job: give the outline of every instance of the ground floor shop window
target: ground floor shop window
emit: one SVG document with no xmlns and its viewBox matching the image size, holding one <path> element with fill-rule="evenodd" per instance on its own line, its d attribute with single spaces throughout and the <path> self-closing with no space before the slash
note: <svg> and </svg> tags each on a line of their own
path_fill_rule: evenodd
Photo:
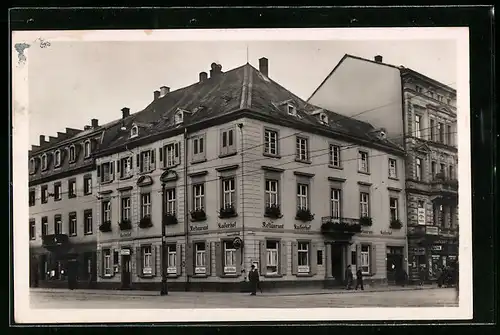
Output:
<svg viewBox="0 0 500 335">
<path fill-rule="evenodd" d="M 105 276 L 111 276 L 113 272 L 112 265 L 112 259 L 111 250 L 109 249 L 104 249 L 103 252 L 103 272 Z"/>
<path fill-rule="evenodd" d="M 278 273 L 279 261 L 279 242 L 277 241 L 273 241 L 270 240 L 266 241 L 266 252 L 267 258 L 266 273 L 270 275 L 274 275 Z"/>
<path fill-rule="evenodd" d="M 310 269 L 309 264 L 309 243 L 307 242 L 299 242 L 298 245 L 298 273 L 309 273 Z"/>
<path fill-rule="evenodd" d="M 202 243 L 195 243 L 195 274 L 205 274 L 206 272 L 206 248 L 205 243 L 201 242 Z"/>
<path fill-rule="evenodd" d="M 167 245 L 167 261 L 168 259 L 167 268 L 167 273 L 170 274 L 176 274 L 177 272 L 176 257 L 177 259 L 176 245 L 170 244 L 172 245 Z"/>
<path fill-rule="evenodd" d="M 361 262 L 360 266 L 363 274 L 369 274 L 370 272 L 370 247 L 367 245 L 362 245 L 361 248 Z"/>
<path fill-rule="evenodd" d="M 150 246 L 144 246 L 142 249 L 142 257 L 143 255 L 142 262 L 143 262 L 142 267 L 142 273 L 146 275 L 151 275 L 152 273 L 152 264 L 153 266 L 152 259 L 152 247 Z"/>
<path fill-rule="evenodd" d="M 237 251 L 234 247 L 232 241 L 228 241 L 224 242 L 224 273 L 227 274 L 235 274 L 236 272 L 236 251 Z"/>
</svg>

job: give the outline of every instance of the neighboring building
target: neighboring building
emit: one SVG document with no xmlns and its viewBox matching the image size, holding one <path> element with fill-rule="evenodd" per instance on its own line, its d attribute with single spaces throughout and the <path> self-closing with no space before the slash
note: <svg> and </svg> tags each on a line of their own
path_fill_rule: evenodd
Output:
<svg viewBox="0 0 500 335">
<path fill-rule="evenodd" d="M 66 128 L 66 133 L 58 133 L 58 137 L 49 137 L 49 141 L 45 141 L 45 136 L 40 136 L 40 146 L 33 146 L 29 153 L 29 224 L 30 246 L 30 269 L 31 285 L 36 285 L 38 280 L 39 286 L 53 286 L 66 285 L 67 274 L 71 266 L 77 272 L 79 280 L 91 285 L 96 281 L 96 256 L 97 244 L 95 224 L 95 197 L 92 192 L 95 185 L 95 168 L 93 153 L 98 149 L 102 128 L 98 126 L 98 120 L 92 119 L 92 126 L 86 126 L 84 130 Z"/>
<path fill-rule="evenodd" d="M 418 280 L 420 267 L 425 267 L 426 279 L 435 280 L 438 269 L 456 261 L 458 256 L 458 189 L 457 170 L 458 166 L 456 94 L 455 89 L 402 66 L 396 67 L 382 62 L 382 56 L 376 56 L 373 61 L 346 54 L 334 69 L 308 100 L 312 104 L 340 111 L 345 114 L 370 123 L 377 127 L 384 128 L 389 139 L 405 146 L 407 154 L 406 165 L 406 190 L 408 210 L 408 232 L 410 279 Z"/>
<path fill-rule="evenodd" d="M 124 107 L 122 119 L 106 129 L 100 151 L 96 153 L 98 209 L 96 215 L 98 234 L 98 282 L 100 287 L 160 288 L 162 269 L 166 275 L 170 289 L 239 290 L 252 263 L 260 269 L 264 286 L 275 287 L 342 283 L 348 263 L 361 266 L 368 282 L 387 282 L 386 249 L 392 249 L 400 268 L 405 268 L 406 216 L 404 162 L 403 148 L 385 139 L 383 132 L 368 124 L 307 104 L 268 77 L 268 59 L 260 58 L 258 71 L 249 64 L 223 73 L 220 65 L 213 63 L 209 76 L 202 71 L 196 84 L 170 92 L 166 86 L 155 92 L 153 100 L 143 111 L 132 114 Z M 162 223 L 166 229 L 166 250 L 162 250 Z M 240 249 L 236 243 L 238 237 L 244 243 Z"/>
</svg>

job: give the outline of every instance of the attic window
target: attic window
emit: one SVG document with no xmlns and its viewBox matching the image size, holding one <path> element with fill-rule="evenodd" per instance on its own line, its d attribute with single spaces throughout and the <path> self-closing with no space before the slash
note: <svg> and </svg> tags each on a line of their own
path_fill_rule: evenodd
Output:
<svg viewBox="0 0 500 335">
<path fill-rule="evenodd" d="M 296 114 L 296 110 L 295 106 L 288 104 L 287 107 L 288 114 L 291 115 L 295 116 Z"/>
<path fill-rule="evenodd" d="M 138 127 L 134 125 L 131 129 L 130 136 L 130 138 L 133 138 L 138 136 Z"/>
<path fill-rule="evenodd" d="M 35 160 L 36 159 L 32 158 L 31 157 L 30 162 L 29 170 L 31 174 L 35 173 L 35 167 L 36 169 Z"/>
<path fill-rule="evenodd" d="M 42 171 L 48 170 L 47 169 L 48 165 L 47 162 L 47 155 L 45 154 L 43 154 L 41 158 L 41 167 Z"/>
<path fill-rule="evenodd" d="M 84 144 L 84 157 L 86 158 L 90 157 L 91 151 L 91 145 L 90 140 L 87 140 Z"/>
<path fill-rule="evenodd" d="M 320 121 L 325 124 L 328 124 L 328 118 L 326 114 L 322 113 L 320 115 Z"/>
<path fill-rule="evenodd" d="M 76 153 L 75 146 L 73 145 L 71 145 L 69 149 L 69 162 L 74 162 L 76 159 Z"/>
<path fill-rule="evenodd" d="M 183 121 L 183 112 L 177 112 L 175 115 L 175 123 L 176 125 L 182 123 Z"/>
<path fill-rule="evenodd" d="M 62 151 L 58 150 L 56 152 L 55 150 L 54 159 L 54 165 L 55 167 L 59 167 L 61 164 L 61 152 Z"/>
</svg>

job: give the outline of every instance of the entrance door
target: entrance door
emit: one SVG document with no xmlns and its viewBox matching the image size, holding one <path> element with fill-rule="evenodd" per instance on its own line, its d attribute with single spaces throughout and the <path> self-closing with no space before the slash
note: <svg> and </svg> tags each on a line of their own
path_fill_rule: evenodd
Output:
<svg viewBox="0 0 500 335">
<path fill-rule="evenodd" d="M 397 283 L 398 277 L 398 273 L 400 276 L 403 269 L 403 247 L 388 247 L 386 258 L 387 258 L 386 267 L 387 277 L 388 283 L 394 284 Z"/>
<path fill-rule="evenodd" d="M 342 285 L 344 280 L 343 275 L 343 266 L 342 258 L 343 254 L 342 249 L 342 245 L 338 244 L 332 244 L 331 252 L 332 270 L 332 276 L 338 284 Z"/>
<path fill-rule="evenodd" d="M 131 280 L 130 258 L 130 255 L 122 255 L 122 274 L 121 272 L 122 288 L 126 289 L 130 288 Z"/>
</svg>

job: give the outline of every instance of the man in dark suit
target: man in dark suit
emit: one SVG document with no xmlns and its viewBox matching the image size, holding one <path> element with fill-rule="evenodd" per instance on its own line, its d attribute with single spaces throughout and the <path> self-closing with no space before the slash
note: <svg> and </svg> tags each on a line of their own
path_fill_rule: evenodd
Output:
<svg viewBox="0 0 500 335">
<path fill-rule="evenodd" d="M 356 276 L 356 283 L 355 290 L 359 289 L 357 288 L 360 287 L 362 291 L 363 289 L 364 291 L 363 281 L 363 277 L 361 268 L 360 267 L 357 269 Z"/>
<path fill-rule="evenodd" d="M 256 269 L 254 264 L 252 264 L 251 267 L 251 269 L 249 273 L 249 280 L 251 287 L 251 295 L 256 295 L 257 285 L 258 287 L 259 281 L 259 274 L 257 269 Z"/>
</svg>

